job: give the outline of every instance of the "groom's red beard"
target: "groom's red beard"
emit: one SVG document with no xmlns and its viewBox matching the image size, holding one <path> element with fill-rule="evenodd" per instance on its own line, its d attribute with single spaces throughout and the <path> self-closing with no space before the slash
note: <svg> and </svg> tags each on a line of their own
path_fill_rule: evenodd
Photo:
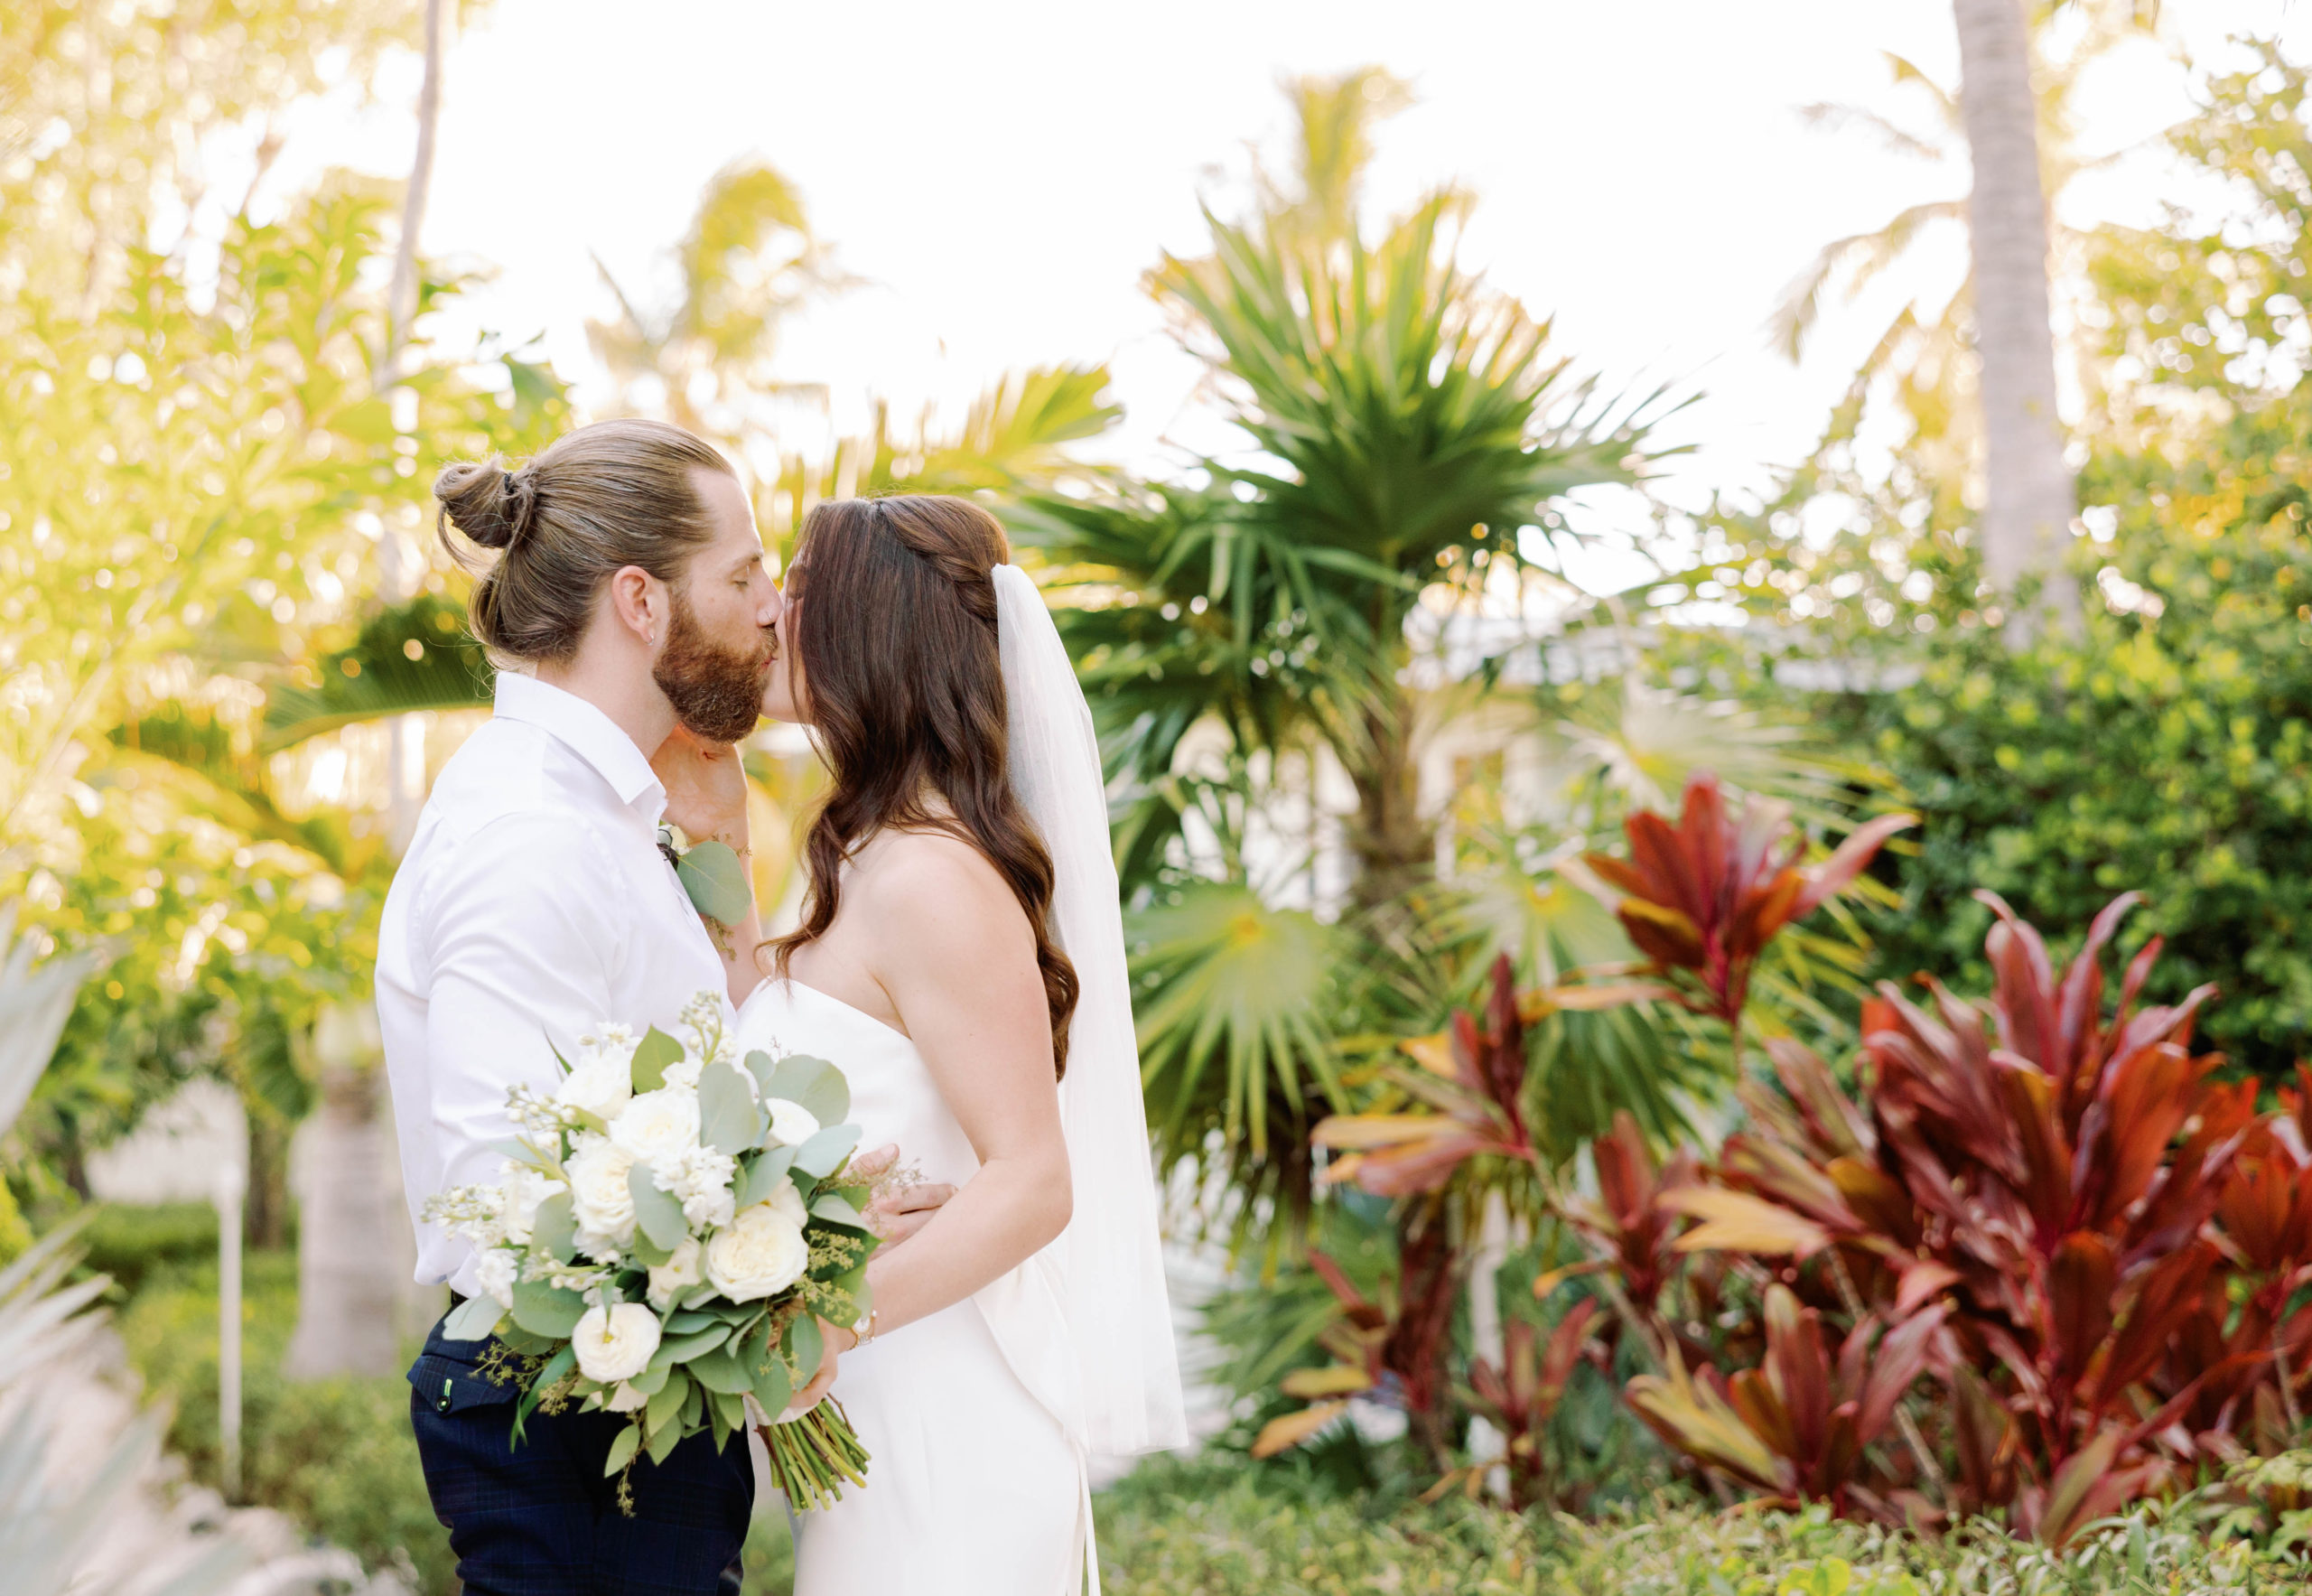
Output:
<svg viewBox="0 0 2312 1596">
<path fill-rule="evenodd" d="M 775 636 L 767 630 L 760 633 L 757 647 L 741 649 L 725 647 L 707 635 L 684 594 L 674 593 L 667 643 L 653 669 L 653 677 L 685 726 L 703 739 L 720 743 L 735 743 L 751 733 L 759 720 L 766 671 L 776 652 Z"/>
</svg>

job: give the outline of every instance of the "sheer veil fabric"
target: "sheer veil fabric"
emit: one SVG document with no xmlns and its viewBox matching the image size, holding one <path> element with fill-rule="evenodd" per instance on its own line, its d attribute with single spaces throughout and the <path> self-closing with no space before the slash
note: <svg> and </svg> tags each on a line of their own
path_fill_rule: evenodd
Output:
<svg viewBox="0 0 2312 1596">
<path fill-rule="evenodd" d="M 1053 1250 L 1054 1276 L 1075 1372 L 1074 1428 L 1087 1451 L 1128 1454 L 1183 1445 L 1187 1440 L 1183 1398 L 1159 1238 L 1159 1204 L 1149 1145 L 1101 759 L 1091 715 L 1061 639 L 1035 583 L 1018 566 L 993 568 L 1012 786 L 1052 855 L 1056 878 L 1050 928 L 1080 981 L 1061 1097 L 1073 1185 L 1073 1218 Z"/>
</svg>

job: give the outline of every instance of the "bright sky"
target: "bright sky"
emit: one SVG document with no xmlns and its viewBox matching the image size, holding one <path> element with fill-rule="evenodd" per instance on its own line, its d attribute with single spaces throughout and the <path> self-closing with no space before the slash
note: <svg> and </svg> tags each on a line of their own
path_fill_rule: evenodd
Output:
<svg viewBox="0 0 2312 1596">
<path fill-rule="evenodd" d="M 1809 128 L 1796 108 L 1815 101 L 1862 102 L 1925 126 L 1919 106 L 1891 91 L 1881 51 L 1905 53 L 1945 84 L 1958 76 L 1948 1 L 1502 0 L 1177 0 L 1158 9 L 1030 0 L 808 6 L 741 0 L 499 0 L 451 51 L 427 251 L 496 270 L 474 313 L 500 332 L 539 336 L 557 368 L 601 393 L 583 322 L 607 308 L 592 255 L 630 288 L 660 282 L 704 182 L 735 156 L 764 155 L 797 184 L 841 264 L 870 285 L 801 319 L 787 335 L 787 376 L 831 385 L 838 425 L 857 426 L 871 394 L 954 407 L 1009 368 L 1065 359 L 1109 361 L 1128 416 L 1114 454 L 1160 470 L 1176 447 L 1226 444 L 1196 394 L 1198 369 L 1171 344 L 1138 280 L 1161 252 L 1200 249 L 1199 193 L 1232 198 L 1254 140 L 1275 151 L 1287 126 L 1279 78 L 1377 63 L 1412 80 L 1420 103 L 1382 127 L 1372 199 L 1393 210 L 1439 180 L 1458 180 L 1480 196 L 1467 257 L 1556 324 L 1562 349 L 1615 385 L 1664 381 L 1702 396 L 1674 425 L 1699 451 L 1675 469 L 1670 496 L 1695 503 L 1712 488 L 1753 489 L 1806 451 L 1860 356 L 1900 300 L 1896 288 L 1834 317 L 1804 369 L 1769 350 L 1764 323 L 1784 287 L 1826 240 L 1876 227 L 1902 205 L 1963 191 L 1964 172 L 1919 164 L 1864 136 Z M 2166 45 L 2130 46 L 2090 79 L 2082 145 L 2098 152 L 2139 141 L 2187 108 L 2175 42 L 2213 53 L 2229 33 L 2307 26 L 2288 0 L 2168 0 Z M 404 61 L 378 83 L 373 109 L 318 108 L 294 136 L 284 182 L 331 163 L 406 172 L 418 71 Z M 2140 159 L 2077 187 L 2068 205 L 2073 221 L 2148 219 L 2168 187 L 2157 164 Z M 1947 294 L 1960 268 L 1955 240 L 1900 291 Z M 1636 527 L 1632 506 L 1602 504 L 1593 525 Z"/>
</svg>

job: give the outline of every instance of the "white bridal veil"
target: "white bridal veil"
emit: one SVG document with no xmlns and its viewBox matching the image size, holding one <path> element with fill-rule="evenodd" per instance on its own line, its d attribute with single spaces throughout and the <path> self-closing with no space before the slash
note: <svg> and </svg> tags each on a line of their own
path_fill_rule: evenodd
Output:
<svg viewBox="0 0 2312 1596">
<path fill-rule="evenodd" d="M 1158 1202 L 1148 1139 L 1101 761 L 1090 713 L 1059 635 L 1034 582 L 1016 565 L 993 568 L 1013 788 L 1051 853 L 1057 875 L 1050 923 L 1080 982 L 1061 1097 L 1073 1182 L 1073 1218 L 1059 1242 L 1065 1279 L 1059 1292 L 1077 1365 L 1085 1440 L 1092 1451 L 1128 1454 L 1186 1443 L 1184 1407 L 1158 1234 Z"/>
</svg>

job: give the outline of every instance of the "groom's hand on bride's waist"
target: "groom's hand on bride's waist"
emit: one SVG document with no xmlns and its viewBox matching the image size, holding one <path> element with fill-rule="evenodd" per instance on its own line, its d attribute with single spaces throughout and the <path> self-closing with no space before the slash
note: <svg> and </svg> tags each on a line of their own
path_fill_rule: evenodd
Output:
<svg viewBox="0 0 2312 1596">
<path fill-rule="evenodd" d="M 907 1239 L 923 1227 L 955 1194 L 954 1185 L 925 1181 L 900 1181 L 877 1191 L 864 1213 L 887 1249 Z M 878 1183 L 895 1168 L 900 1150 L 894 1145 L 886 1145 L 854 1159 L 848 1174 Z"/>
</svg>

